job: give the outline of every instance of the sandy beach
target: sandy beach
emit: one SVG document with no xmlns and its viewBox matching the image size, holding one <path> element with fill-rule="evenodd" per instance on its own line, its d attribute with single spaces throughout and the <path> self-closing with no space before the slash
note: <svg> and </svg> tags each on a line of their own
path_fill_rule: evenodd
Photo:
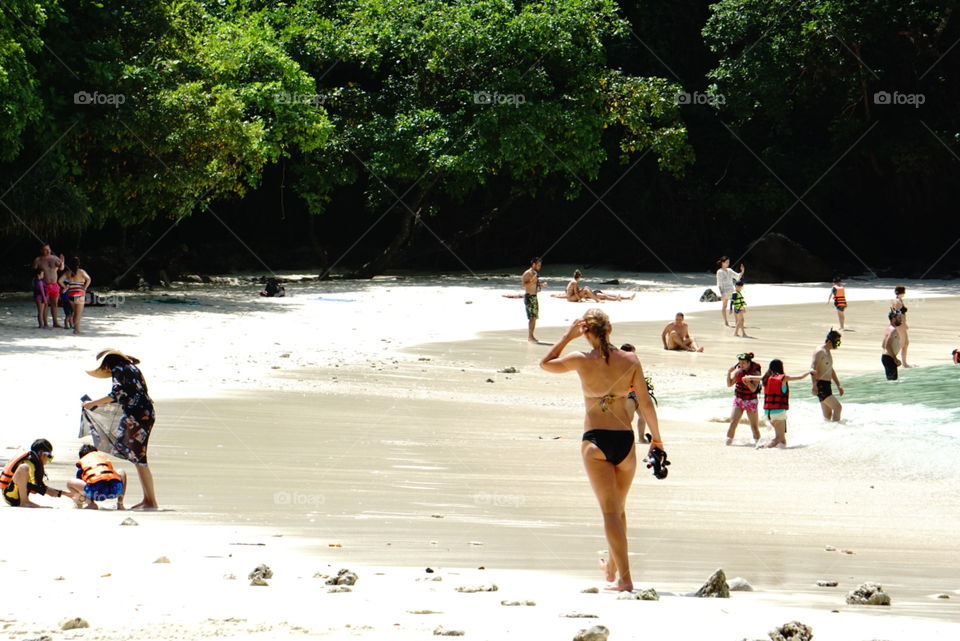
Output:
<svg viewBox="0 0 960 641">
<path fill-rule="evenodd" d="M 34 330 L 26 296 L 0 298 L 0 348 L 11 419 L 0 444 L 2 459 L 41 435 L 53 441 L 57 460 L 48 469 L 50 486 L 59 487 L 72 476 L 81 394 L 104 395 L 107 383 L 87 376 L 97 350 L 113 346 L 139 357 L 159 414 L 149 453 L 163 512 L 77 511 L 67 499 L 37 499 L 54 510 L 2 510 L 9 537 L 0 568 L 14 588 L 0 606 L 5 638 L 160 639 L 313 637 L 422 639 L 451 629 L 473 639 L 570 639 L 581 629 L 604 624 L 613 639 L 757 639 L 793 619 L 812 626 L 816 639 L 951 639 L 960 633 L 960 556 L 953 541 L 960 526 L 956 497 L 960 482 L 947 463 L 910 461 L 912 434 L 864 448 L 855 434 L 822 423 L 806 382 L 794 384 L 787 450 L 756 451 L 743 424 L 735 447 L 723 446 L 730 400 L 722 377 L 739 351 L 752 350 L 762 364 L 781 357 L 789 372 L 806 370 L 813 351 L 837 319 L 824 284 L 749 287 L 747 330 L 755 339 L 736 339 L 720 322 L 719 305 L 696 302 L 711 277 L 688 275 L 671 280 L 637 277 L 619 288 L 639 291 L 635 301 L 603 303 L 614 324 L 613 342 L 632 342 L 656 386 L 665 445 L 673 464 L 665 481 L 639 469 L 628 506 L 631 563 L 637 588 L 655 588 L 660 601 L 622 600 L 604 590 L 596 559 L 605 547 L 600 516 L 579 460 L 583 407 L 576 376 L 550 376 L 536 366 L 548 346 L 527 344 L 522 302 L 500 296 L 517 289 L 516 275 L 471 283 L 451 278 L 288 284 L 289 299 L 259 299 L 254 285 L 224 283 L 126 295 L 119 307 L 88 310 L 86 333 L 79 336 Z M 848 282 L 847 332 L 835 358 L 854 426 L 866 418 L 857 395 L 883 374 L 878 360 L 891 283 Z M 953 328 L 960 284 L 908 283 L 912 370 L 902 370 L 903 382 L 944 365 L 960 338 Z M 540 341 L 549 343 L 590 306 L 541 296 Z M 659 332 L 676 311 L 684 311 L 704 354 L 661 350 Z M 727 599 L 688 598 L 718 567 L 754 586 Z M 889 607 L 846 605 L 845 594 L 867 580 L 880 583 L 893 600 Z M 346 567 L 360 578 L 349 592 L 330 592 L 326 581 Z M 248 573 L 263 562 L 274 571 L 267 587 L 249 586 Z M 91 627 L 61 633 L 60 620 L 80 615 Z M 132 467 L 123 463 L 131 477 L 130 504 L 140 493 Z M 497 592 L 457 592 L 496 584 Z M 892 395 L 910 388 L 890 383 Z M 138 526 L 120 526 L 131 515 Z"/>
</svg>

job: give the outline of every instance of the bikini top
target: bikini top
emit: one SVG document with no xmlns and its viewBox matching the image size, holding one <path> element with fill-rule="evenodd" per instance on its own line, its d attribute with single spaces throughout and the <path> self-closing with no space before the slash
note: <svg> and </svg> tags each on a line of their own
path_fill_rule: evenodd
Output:
<svg viewBox="0 0 960 641">
<path fill-rule="evenodd" d="M 606 412 L 610 411 L 609 404 L 612 401 L 619 398 L 628 398 L 630 394 L 624 395 L 608 394 L 603 396 L 588 396 L 584 398 L 597 400 L 602 412 Z"/>
</svg>

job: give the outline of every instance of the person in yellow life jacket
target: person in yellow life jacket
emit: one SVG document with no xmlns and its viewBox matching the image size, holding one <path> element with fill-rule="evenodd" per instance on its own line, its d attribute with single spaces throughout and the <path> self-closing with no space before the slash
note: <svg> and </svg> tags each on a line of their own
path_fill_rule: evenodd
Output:
<svg viewBox="0 0 960 641">
<path fill-rule="evenodd" d="M 79 452 L 79 460 L 76 464 L 77 468 L 77 478 L 67 482 L 67 486 L 78 498 L 85 497 L 87 509 L 98 509 L 96 502 L 116 498 L 118 511 L 124 509 L 123 503 L 126 487 L 126 474 L 124 470 L 116 470 L 106 454 L 99 451 L 92 445 L 83 445 Z"/>
<path fill-rule="evenodd" d="M 833 280 L 833 286 L 829 295 L 827 303 L 833 302 L 838 313 L 838 317 L 840 330 L 845 330 L 844 324 L 845 320 L 844 314 L 847 304 L 845 293 L 845 288 L 841 278 L 838 277 Z"/>
<path fill-rule="evenodd" d="M 53 460 L 52 446 L 48 440 L 40 438 L 33 442 L 29 451 L 18 454 L 8 461 L 0 474 L 0 492 L 8 505 L 15 507 L 48 507 L 36 504 L 30 500 L 29 494 L 37 494 L 58 497 L 65 495 L 72 496 L 71 490 L 60 490 L 46 486 L 44 480 L 46 476 L 44 468 L 46 464 Z"/>
</svg>

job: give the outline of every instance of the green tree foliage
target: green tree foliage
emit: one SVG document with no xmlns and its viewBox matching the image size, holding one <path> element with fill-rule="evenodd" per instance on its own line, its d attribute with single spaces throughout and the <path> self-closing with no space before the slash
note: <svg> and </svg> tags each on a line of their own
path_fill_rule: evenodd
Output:
<svg viewBox="0 0 960 641">
<path fill-rule="evenodd" d="M 14 196 L 20 220 L 32 230 L 100 225 L 111 219 L 123 226 L 160 217 L 181 218 L 213 200 L 241 196 L 258 184 L 264 167 L 297 150 L 308 151 L 323 146 L 331 126 L 322 108 L 285 99 L 288 94 L 314 93 L 313 81 L 286 53 L 273 32 L 257 15 L 229 14 L 221 20 L 206 12 L 201 3 L 188 0 L 175 3 L 153 0 L 130 4 L 77 0 L 41 31 L 50 55 L 39 56 L 38 69 L 45 96 L 45 114 L 30 134 L 31 151 L 43 160 L 29 170 Z M 74 188 L 61 200 L 50 195 L 62 184 Z M 11 175 L 35 158 L 23 158 Z"/>
<path fill-rule="evenodd" d="M 36 52 L 43 47 L 40 31 L 47 19 L 49 11 L 55 8 L 54 2 L 33 0 L 5 0 L 0 8 L 0 121 L 3 125 L 0 129 L 0 162 L 9 161 L 16 157 L 21 148 L 21 136 L 27 125 L 38 118 L 42 109 L 35 69 L 28 59 L 28 54 Z"/>
<path fill-rule="evenodd" d="M 612 143 L 623 157 L 653 149 L 661 168 L 679 175 L 692 157 L 674 99 L 678 88 L 660 79 L 629 77 L 607 65 L 606 44 L 624 38 L 626 26 L 614 3 L 603 0 L 556 0 L 548 2 L 359 0 L 348 3 L 303 1 L 273 13 L 292 55 L 316 77 L 323 102 L 335 126 L 329 150 L 305 156 L 299 190 L 315 212 L 323 211 L 336 185 L 361 183 L 373 214 L 392 209 L 401 230 L 383 258 L 366 266 L 366 274 L 373 273 L 401 249 L 418 218 L 436 213 L 441 198 L 459 202 L 477 196 L 490 211 L 521 195 L 554 194 L 576 197 L 584 182 L 595 179 Z M 485 212 L 473 211 L 474 219 L 462 221 L 465 228 L 484 218 Z M 484 200 L 483 193 L 499 194 L 499 202 Z"/>
</svg>

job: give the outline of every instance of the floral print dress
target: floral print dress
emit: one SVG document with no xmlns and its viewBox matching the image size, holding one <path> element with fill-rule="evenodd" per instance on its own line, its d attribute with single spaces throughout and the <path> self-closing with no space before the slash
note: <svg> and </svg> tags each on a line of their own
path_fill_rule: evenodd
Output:
<svg viewBox="0 0 960 641">
<path fill-rule="evenodd" d="M 114 432 L 112 454 L 138 465 L 147 465 L 147 445 L 155 419 L 154 407 L 141 372 L 136 366 L 129 362 L 112 368 L 113 387 L 109 396 L 122 406 L 122 415 Z"/>
</svg>

